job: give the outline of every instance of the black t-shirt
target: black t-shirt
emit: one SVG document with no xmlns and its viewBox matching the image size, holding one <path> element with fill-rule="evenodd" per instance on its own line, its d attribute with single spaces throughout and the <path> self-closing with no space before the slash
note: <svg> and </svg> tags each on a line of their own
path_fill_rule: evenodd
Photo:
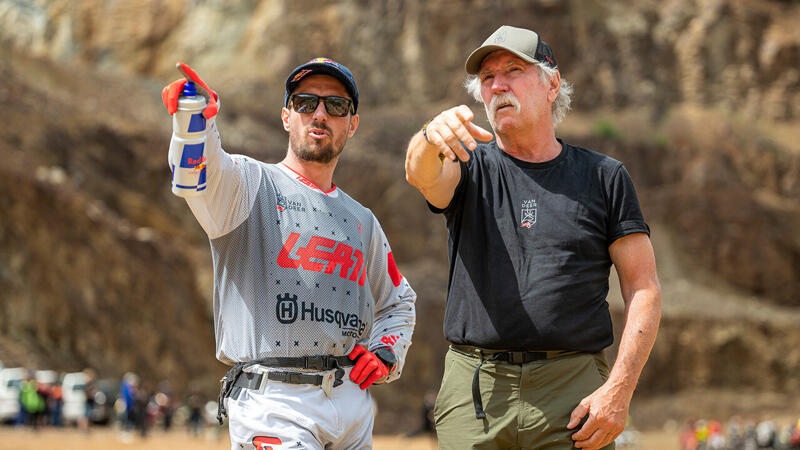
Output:
<svg viewBox="0 0 800 450">
<path fill-rule="evenodd" d="M 530 163 L 516 159 L 499 149 L 495 141 L 478 146 L 467 163 L 461 162 L 461 180 L 450 204 L 444 211 L 429 204 L 431 211 L 445 214 L 449 236 L 450 273 L 444 327 L 445 336 L 450 342 L 492 349 L 527 350 L 566 350 L 599 351 L 613 342 L 612 326 L 606 298 L 611 261 L 608 248 L 616 239 L 632 233 L 648 233 L 631 178 L 620 162 L 599 153 L 566 144 L 560 140 L 563 149 L 555 159 L 542 163 Z"/>
</svg>

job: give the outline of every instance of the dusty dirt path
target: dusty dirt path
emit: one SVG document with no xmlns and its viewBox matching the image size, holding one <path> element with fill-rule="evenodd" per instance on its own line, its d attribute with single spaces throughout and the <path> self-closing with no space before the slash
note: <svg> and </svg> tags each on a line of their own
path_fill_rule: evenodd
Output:
<svg viewBox="0 0 800 450">
<path fill-rule="evenodd" d="M 191 448 L 193 450 L 229 450 L 230 446 L 226 434 L 215 435 L 215 430 L 210 430 L 201 437 L 192 437 L 180 430 L 168 433 L 152 432 L 145 440 L 136 435 L 123 439 L 118 431 L 107 429 L 96 429 L 86 435 L 74 429 L 57 430 L 45 429 L 38 431 L 8 427 L 0 427 L 0 450 L 39 450 L 45 448 L 57 448 L 61 450 L 97 450 L 111 448 L 130 450 L 174 450 Z M 437 446 L 435 439 L 429 437 L 375 436 L 374 446 L 375 450 L 436 450 Z M 677 437 L 663 432 L 641 433 L 640 450 L 668 450 L 677 449 Z"/>
</svg>

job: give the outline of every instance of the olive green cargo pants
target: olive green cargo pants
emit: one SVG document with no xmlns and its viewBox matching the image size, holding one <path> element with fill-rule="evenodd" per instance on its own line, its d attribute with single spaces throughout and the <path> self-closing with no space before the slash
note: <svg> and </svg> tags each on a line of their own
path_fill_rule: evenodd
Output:
<svg viewBox="0 0 800 450">
<path fill-rule="evenodd" d="M 446 356 L 443 380 L 434 408 L 434 416 L 440 449 L 451 450 L 478 449 L 573 449 L 571 435 L 579 429 L 566 429 L 571 413 L 581 400 L 596 390 L 608 378 L 609 368 L 602 353 L 576 353 L 554 356 L 548 351 L 548 359 L 519 364 L 497 361 L 483 363 L 479 374 L 480 394 L 486 418 L 477 420 L 472 394 L 473 376 L 481 360 L 480 351 L 474 347 L 451 346 Z M 495 352 L 483 350 L 484 360 Z M 606 449 L 615 448 L 612 442 Z"/>
</svg>

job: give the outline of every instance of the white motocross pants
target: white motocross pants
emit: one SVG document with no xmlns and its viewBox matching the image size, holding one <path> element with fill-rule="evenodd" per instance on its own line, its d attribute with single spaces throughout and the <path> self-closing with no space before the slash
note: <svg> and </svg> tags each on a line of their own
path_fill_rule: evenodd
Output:
<svg viewBox="0 0 800 450">
<path fill-rule="evenodd" d="M 372 449 L 372 432 L 374 420 L 374 406 L 368 390 L 363 390 L 349 379 L 350 368 L 346 368 L 342 385 L 331 389 L 330 395 L 325 394 L 321 386 L 305 384 L 291 384 L 278 381 L 266 380 L 260 389 L 242 389 L 236 398 L 229 397 L 225 399 L 228 414 L 229 430 L 232 450 L 251 449 L 263 450 L 296 449 L 326 450 L 333 449 Z"/>
</svg>

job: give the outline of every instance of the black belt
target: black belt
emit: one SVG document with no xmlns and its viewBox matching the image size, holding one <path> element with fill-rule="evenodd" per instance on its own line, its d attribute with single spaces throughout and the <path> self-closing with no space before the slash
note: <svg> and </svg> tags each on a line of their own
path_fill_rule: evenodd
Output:
<svg viewBox="0 0 800 450">
<path fill-rule="evenodd" d="M 286 357 L 271 357 L 252 361 L 236 363 L 221 380 L 221 388 L 218 401 L 219 404 L 217 418 L 220 424 L 223 425 L 223 416 L 227 416 L 227 412 L 224 406 L 224 401 L 226 397 L 237 395 L 242 388 L 255 389 L 259 387 L 263 378 L 262 374 L 244 373 L 244 369 L 254 365 L 261 365 L 271 368 L 291 368 L 301 370 L 317 370 L 324 371 L 336 369 L 333 387 L 343 384 L 342 378 L 344 373 L 343 367 L 355 366 L 355 362 L 346 356 L 318 355 L 320 356 Z M 279 381 L 294 384 L 302 384 L 321 385 L 324 379 L 323 375 L 316 375 L 287 371 L 269 371 L 266 376 L 270 380 Z"/>
<path fill-rule="evenodd" d="M 278 381 L 291 384 L 306 384 L 319 386 L 323 384 L 324 378 L 322 375 L 307 374 L 289 371 L 274 371 L 267 372 L 267 380 Z M 235 387 L 247 389 L 259 389 L 263 380 L 263 374 L 247 373 L 243 373 L 234 383 Z"/>
<path fill-rule="evenodd" d="M 501 361 L 519 365 L 535 361 L 544 360 L 576 353 L 579 352 L 565 351 L 499 351 L 485 350 L 475 347 L 453 345 L 452 349 L 460 353 L 479 358 L 480 362 L 476 368 L 473 378 L 472 389 L 473 402 L 476 415 L 476 419 L 484 419 L 486 415 L 483 408 L 480 392 L 479 379 L 479 375 L 480 369 L 485 362 Z M 484 353 L 491 353 L 488 357 L 484 357 Z"/>
<path fill-rule="evenodd" d="M 356 362 L 345 356 L 337 356 L 323 355 L 321 356 L 285 357 L 277 357 L 265 358 L 255 361 L 251 361 L 251 363 L 261 365 L 272 368 L 289 368 L 311 370 L 329 370 L 344 367 L 354 366 Z"/>
</svg>

